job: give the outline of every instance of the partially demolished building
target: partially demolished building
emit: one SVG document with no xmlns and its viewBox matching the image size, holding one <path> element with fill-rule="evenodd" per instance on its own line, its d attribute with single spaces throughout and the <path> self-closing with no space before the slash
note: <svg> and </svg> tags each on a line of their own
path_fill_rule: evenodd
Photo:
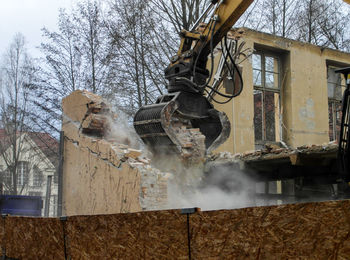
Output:
<svg viewBox="0 0 350 260">
<path fill-rule="evenodd" d="M 75 91 L 63 100 L 63 201 L 62 210 L 65 217 L 40 219 L 4 216 L 0 220 L 0 244 L 4 257 L 24 259 L 204 259 L 348 259 L 350 252 L 349 227 L 349 200 L 321 202 L 309 202 L 339 198 L 348 198 L 349 184 L 339 181 L 336 168 L 337 151 L 336 136 L 339 113 L 339 96 L 342 91 L 342 78 L 334 73 L 334 68 L 350 64 L 350 55 L 257 32 L 246 30 L 246 35 L 239 41 L 244 41 L 249 55 L 241 55 L 245 89 L 241 95 L 228 104 L 216 106 L 229 116 L 232 126 L 230 139 L 213 154 L 208 155 L 205 162 L 182 167 L 180 162 L 172 158 L 152 158 L 127 126 L 102 98 L 86 91 Z M 232 89 L 232 82 L 226 81 L 223 85 L 228 94 Z M 191 148 L 190 138 L 184 137 L 183 148 Z M 193 128 L 190 134 L 200 137 L 200 133 Z M 265 206 L 272 204 L 293 203 L 308 202 L 295 204 Z M 242 209 L 226 210 L 238 207 L 246 207 Z M 208 211 L 201 211 L 198 206 Z"/>
<path fill-rule="evenodd" d="M 212 183 L 213 175 L 218 175 L 218 167 L 233 176 L 238 171 L 249 178 L 249 187 L 243 190 L 248 193 L 249 202 L 240 206 L 249 206 L 337 198 L 342 197 L 347 191 L 347 186 L 338 182 L 336 159 L 336 135 L 339 124 L 340 99 L 344 82 L 340 74 L 335 74 L 334 68 L 350 64 L 350 54 L 324 48 L 245 29 L 244 34 L 239 36 L 239 42 L 246 42 L 240 56 L 245 86 L 242 94 L 226 105 L 218 105 L 217 109 L 226 112 L 232 124 L 230 138 L 213 155 L 208 157 L 205 168 L 199 170 L 178 168 L 166 158 L 159 162 L 155 157 L 152 164 L 145 150 L 135 146 L 135 137 L 130 129 L 116 129 L 113 122 L 118 115 L 113 114 L 111 108 L 100 97 L 84 91 L 75 92 L 63 100 L 64 121 L 62 129 L 65 133 L 64 154 L 63 211 L 65 215 L 112 213 L 179 207 L 184 205 L 169 203 L 175 195 L 169 191 L 169 181 L 178 186 L 175 193 L 187 193 L 207 185 L 220 185 L 224 182 L 233 182 L 225 177 Z M 232 82 L 225 80 L 222 86 L 228 94 L 232 89 Z M 194 200 L 185 205 L 199 206 Z M 185 148 L 190 147 L 190 140 L 186 139 Z M 220 56 L 218 51 L 215 64 L 219 63 Z M 236 187 L 230 187 L 229 194 Z"/>
<path fill-rule="evenodd" d="M 335 73 L 335 69 L 350 66 L 350 54 L 272 35 L 247 29 L 238 29 L 244 34 L 240 37 L 239 44 L 244 43 L 238 63 L 243 67 L 243 75 L 244 89 L 242 93 L 228 104 L 215 106 L 217 109 L 226 113 L 231 121 L 232 128 L 229 140 L 219 148 L 219 151 L 227 151 L 233 153 L 240 153 L 263 148 L 265 144 L 285 145 L 292 148 L 307 145 L 322 145 L 336 140 L 338 130 L 339 130 L 342 93 L 345 88 L 345 81 L 342 75 Z M 224 81 L 223 87 L 228 95 L 232 90 L 232 85 L 230 81 Z M 217 55 L 217 63 L 220 59 L 220 55 Z"/>
</svg>

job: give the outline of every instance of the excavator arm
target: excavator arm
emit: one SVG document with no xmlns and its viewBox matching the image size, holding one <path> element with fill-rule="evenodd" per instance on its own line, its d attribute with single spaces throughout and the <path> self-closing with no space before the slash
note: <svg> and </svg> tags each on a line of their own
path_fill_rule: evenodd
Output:
<svg viewBox="0 0 350 260">
<path fill-rule="evenodd" d="M 205 151 L 209 152 L 219 146 L 230 136 L 230 123 L 225 113 L 217 111 L 209 101 L 205 95 L 206 88 L 208 88 L 212 73 L 207 70 L 208 55 L 212 55 L 212 65 L 214 48 L 224 37 L 254 0 L 212 0 L 209 6 L 190 31 L 181 30 L 181 43 L 178 51 L 165 71 L 165 77 L 170 82 L 167 86 L 168 94 L 159 97 L 155 104 L 143 106 L 136 113 L 134 119 L 134 126 L 137 133 L 154 154 L 184 154 L 184 150 L 191 146 L 185 139 L 192 138 L 189 133 L 200 131 L 199 139 L 204 136 Z M 197 31 L 197 26 L 206 21 L 206 25 L 202 32 Z M 209 21 L 204 20 L 210 17 Z"/>
<path fill-rule="evenodd" d="M 170 82 L 167 86 L 168 94 L 159 97 L 155 104 L 141 107 L 135 115 L 134 120 L 135 130 L 147 146 L 156 154 L 181 154 L 184 150 L 184 146 L 188 145 L 183 139 L 184 129 L 198 129 L 205 138 L 205 149 L 209 152 L 219 146 L 230 136 L 230 123 L 225 113 L 217 111 L 209 101 L 211 94 L 217 91 L 209 85 L 213 73 L 207 70 L 208 56 L 211 55 L 213 61 L 213 52 L 216 45 L 223 39 L 234 24 L 251 4 L 254 0 L 212 0 L 209 6 L 190 31 L 181 31 L 181 42 L 177 54 L 171 59 L 171 63 L 165 70 L 165 77 Z M 236 83 L 235 73 L 240 74 L 231 57 L 231 64 L 234 69 L 230 74 Z M 339 156 L 344 156 L 344 149 L 348 151 L 345 157 L 347 158 L 350 148 L 349 144 L 346 149 L 341 145 Z M 205 22 L 205 27 L 201 32 L 196 28 L 209 16 L 210 20 Z M 230 99 L 238 95 L 242 89 L 233 91 L 234 95 L 230 97 L 222 95 Z M 350 0 L 343 1 L 350 4 Z M 343 110 L 349 110 L 346 106 Z"/>
</svg>

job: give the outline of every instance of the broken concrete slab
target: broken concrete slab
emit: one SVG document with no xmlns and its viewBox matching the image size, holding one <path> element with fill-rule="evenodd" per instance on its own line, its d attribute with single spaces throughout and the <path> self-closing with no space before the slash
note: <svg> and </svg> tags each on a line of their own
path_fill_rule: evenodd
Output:
<svg viewBox="0 0 350 260">
<path fill-rule="evenodd" d="M 237 169 L 244 172 L 247 176 L 252 177 L 256 182 L 264 181 L 283 180 L 303 177 L 311 181 L 312 179 L 330 183 L 339 183 L 339 174 L 337 171 L 337 157 L 338 145 L 334 143 L 328 143 L 330 144 L 303 146 L 295 148 L 283 148 L 277 147 L 273 148 L 269 147 L 267 149 L 237 154 L 231 154 L 226 152 L 213 155 L 208 158 L 207 163 L 207 168 L 219 166 L 229 168 L 235 167 Z"/>
<path fill-rule="evenodd" d="M 108 109 L 106 104 L 101 97 L 85 90 L 76 90 L 62 100 L 62 105 L 63 113 L 69 116 L 70 120 L 77 122 L 83 122 L 86 116 L 87 116 L 91 113 L 95 113 L 95 114 L 99 113 L 102 109 Z"/>
</svg>

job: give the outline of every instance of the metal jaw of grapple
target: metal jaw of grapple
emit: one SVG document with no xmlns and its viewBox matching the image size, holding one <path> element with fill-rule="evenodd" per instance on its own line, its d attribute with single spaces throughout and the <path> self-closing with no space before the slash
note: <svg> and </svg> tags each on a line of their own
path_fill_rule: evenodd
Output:
<svg viewBox="0 0 350 260">
<path fill-rule="evenodd" d="M 137 133 L 154 154 L 181 154 L 181 149 L 180 134 L 177 130 L 179 126 L 189 128 L 199 128 L 200 132 L 205 136 L 205 144 L 207 153 L 209 153 L 227 140 L 230 134 L 230 123 L 225 113 L 217 111 L 207 99 L 203 96 L 195 93 L 181 92 L 175 92 L 160 96 L 155 104 L 142 106 L 134 117 L 134 126 Z"/>
</svg>

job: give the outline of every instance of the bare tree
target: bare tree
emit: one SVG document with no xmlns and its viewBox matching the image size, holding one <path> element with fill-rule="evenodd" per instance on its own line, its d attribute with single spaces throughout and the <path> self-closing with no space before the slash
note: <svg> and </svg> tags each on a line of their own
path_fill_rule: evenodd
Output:
<svg viewBox="0 0 350 260">
<path fill-rule="evenodd" d="M 128 1 L 122 0 L 112 2 L 111 10 L 108 21 L 108 27 L 116 49 L 118 58 L 114 63 L 115 79 L 116 84 L 115 93 L 120 97 L 124 96 L 124 111 L 131 114 L 142 105 L 154 102 L 159 95 L 163 93 L 165 82 L 163 72 L 168 63 L 167 55 L 170 55 L 167 46 L 168 42 L 160 38 L 159 33 L 164 37 L 168 31 L 162 30 L 162 25 L 156 22 L 154 12 L 151 8 L 149 1 L 134 0 Z"/>
<path fill-rule="evenodd" d="M 189 30 L 190 28 L 204 11 L 206 7 L 211 1 L 209 0 L 199 1 L 201 0 L 161 0 L 151 0 L 161 18 L 171 24 L 174 29 L 178 33 L 183 29 Z"/>
<path fill-rule="evenodd" d="M 320 18 L 316 20 L 319 28 L 319 33 L 323 40 L 322 45 L 336 49 L 348 51 L 350 46 L 349 44 L 350 38 L 350 33 L 348 29 L 348 25 L 350 21 L 350 15 L 349 17 L 350 10 L 349 6 L 339 0 L 328 0 L 327 3 L 328 6 L 323 14 Z"/>
<path fill-rule="evenodd" d="M 42 28 L 43 35 L 46 41 L 42 43 L 40 48 L 45 57 L 46 66 L 42 76 L 47 89 L 49 89 L 59 96 L 62 96 L 81 87 L 82 82 L 81 75 L 81 65 L 82 59 L 79 47 L 79 39 L 77 34 L 77 30 L 72 22 L 71 18 L 64 9 L 61 8 L 58 19 L 58 24 L 59 32 L 51 32 L 46 28 Z"/>
<path fill-rule="evenodd" d="M 45 28 L 42 30 L 45 40 L 41 45 L 40 49 L 45 56 L 40 73 L 40 79 L 37 80 L 34 85 L 36 96 L 32 101 L 35 105 L 37 112 L 32 114 L 32 119 L 37 128 L 42 128 L 41 131 L 48 132 L 57 137 L 60 128 L 61 112 L 61 99 L 75 90 L 83 88 L 104 95 L 108 94 L 109 86 L 108 81 L 110 78 L 110 64 L 114 56 L 113 50 L 109 50 L 109 40 L 106 34 L 101 8 L 97 1 L 86 0 L 78 3 L 70 14 L 61 9 L 58 19 L 58 31 L 54 32 Z"/>
<path fill-rule="evenodd" d="M 299 4 L 300 0 L 256 0 L 251 6 L 243 15 L 239 20 L 235 26 L 240 26 L 252 28 L 252 29 L 266 32 L 284 37 L 294 38 L 298 29 L 296 26 L 296 17 L 300 9 Z"/>
<path fill-rule="evenodd" d="M 103 94 L 106 81 L 105 81 L 108 77 L 109 69 L 108 69 L 114 57 L 113 49 L 111 49 L 112 45 L 109 44 L 109 41 L 102 12 L 103 12 L 101 5 L 95 0 L 85 0 L 78 3 L 72 15 L 79 42 L 79 46 L 80 52 L 83 58 L 84 84 L 84 89 L 89 89 L 93 92 Z"/>
<path fill-rule="evenodd" d="M 35 76 L 36 70 L 31 59 L 27 54 L 25 47 L 25 41 L 24 36 L 18 33 L 14 37 L 13 41 L 4 57 L 2 64 L 0 78 L 1 87 L 2 91 L 0 97 L 0 104 L 1 122 L 2 126 L 0 142 L 0 159 L 4 168 L 2 170 L 2 182 L 11 194 L 21 193 L 27 184 L 23 179 L 27 177 L 28 172 L 23 172 L 25 166 L 21 160 L 26 148 L 23 141 L 22 134 L 28 130 L 29 119 L 26 114 L 29 108 L 28 99 L 31 89 L 32 82 Z M 19 179 L 19 175 L 22 179 Z"/>
</svg>

